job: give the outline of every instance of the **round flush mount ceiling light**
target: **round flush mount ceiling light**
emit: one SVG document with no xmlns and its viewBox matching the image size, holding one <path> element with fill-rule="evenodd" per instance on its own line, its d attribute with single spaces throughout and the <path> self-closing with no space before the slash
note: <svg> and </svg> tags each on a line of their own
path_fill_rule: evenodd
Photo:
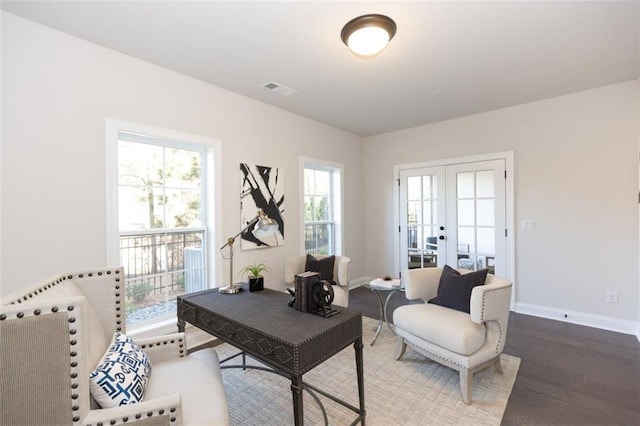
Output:
<svg viewBox="0 0 640 426">
<path fill-rule="evenodd" d="M 394 36 L 396 32 L 396 24 L 392 19 L 386 16 L 377 14 L 368 14 L 353 19 L 344 26 L 341 33 L 341 40 L 349 47 L 351 51 L 357 55 L 366 57 L 375 55 L 382 51 Z"/>
</svg>

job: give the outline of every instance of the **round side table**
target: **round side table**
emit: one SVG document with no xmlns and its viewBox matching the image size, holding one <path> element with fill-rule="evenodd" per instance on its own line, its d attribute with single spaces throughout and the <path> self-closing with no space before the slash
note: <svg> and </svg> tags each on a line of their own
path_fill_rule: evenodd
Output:
<svg viewBox="0 0 640 426">
<path fill-rule="evenodd" d="M 393 294 L 401 290 L 401 284 L 399 279 L 385 280 L 381 279 L 377 279 L 362 285 L 372 291 L 377 297 L 379 304 L 379 311 L 380 313 L 375 335 L 370 345 L 374 345 L 383 327 L 384 322 L 387 326 L 392 333 L 396 334 L 389 321 L 388 322 L 387 310 L 387 306 L 390 299 Z"/>
</svg>

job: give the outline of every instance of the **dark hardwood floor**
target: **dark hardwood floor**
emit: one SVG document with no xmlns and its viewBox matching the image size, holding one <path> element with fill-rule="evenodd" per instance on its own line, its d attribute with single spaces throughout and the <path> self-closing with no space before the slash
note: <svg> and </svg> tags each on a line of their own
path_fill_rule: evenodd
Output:
<svg viewBox="0 0 640 426">
<path fill-rule="evenodd" d="M 640 344 L 635 336 L 618 333 L 515 313 L 511 313 L 506 344 L 504 352 L 521 358 L 521 365 L 501 425 L 640 425 Z M 357 288 L 350 291 L 349 307 L 358 310 L 364 315 L 377 319 L 379 310 L 376 296 L 367 288 Z M 408 302 L 401 293 L 395 293 L 389 301 L 388 311 L 390 321 L 393 309 Z"/>
</svg>

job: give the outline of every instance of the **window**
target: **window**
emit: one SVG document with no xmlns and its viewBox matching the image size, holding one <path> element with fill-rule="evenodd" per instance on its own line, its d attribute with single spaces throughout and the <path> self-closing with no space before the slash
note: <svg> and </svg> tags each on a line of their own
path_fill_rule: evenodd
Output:
<svg viewBox="0 0 640 426">
<path fill-rule="evenodd" d="M 125 266 L 125 307 L 128 327 L 150 326 L 163 320 L 174 320 L 176 315 L 176 296 L 209 288 L 212 272 L 207 260 L 208 242 L 213 240 L 208 228 L 210 204 L 207 182 L 213 158 L 211 147 L 162 136 L 111 129 L 113 144 L 117 146 L 117 155 L 107 163 L 117 170 L 117 177 L 112 178 L 111 199 L 111 222 L 108 226 L 110 234 L 117 233 L 118 239 L 109 250 L 111 262 Z"/>
<path fill-rule="evenodd" d="M 307 159 L 304 163 L 304 190 L 304 246 L 306 254 L 321 254 L 326 255 L 341 254 L 341 216 L 341 167 Z"/>
</svg>

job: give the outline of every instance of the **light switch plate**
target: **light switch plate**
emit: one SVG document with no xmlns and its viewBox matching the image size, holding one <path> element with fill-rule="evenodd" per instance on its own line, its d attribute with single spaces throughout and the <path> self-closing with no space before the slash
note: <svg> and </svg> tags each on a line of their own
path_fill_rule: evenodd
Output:
<svg viewBox="0 0 640 426">
<path fill-rule="evenodd" d="M 521 221 L 521 229 L 524 230 L 535 230 L 535 221 L 532 219 L 524 219 L 522 220 Z"/>
</svg>

